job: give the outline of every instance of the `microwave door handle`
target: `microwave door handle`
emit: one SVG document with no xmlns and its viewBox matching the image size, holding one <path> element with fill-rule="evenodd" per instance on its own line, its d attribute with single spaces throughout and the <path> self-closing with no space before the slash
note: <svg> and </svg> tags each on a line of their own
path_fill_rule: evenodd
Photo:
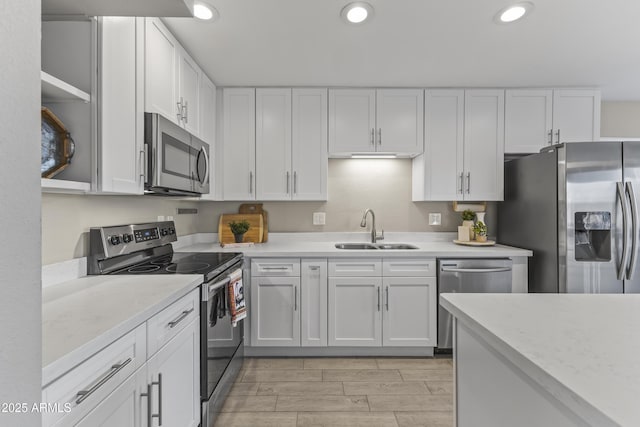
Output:
<svg viewBox="0 0 640 427">
<path fill-rule="evenodd" d="M 201 152 L 203 153 L 205 161 L 205 167 L 206 167 L 205 171 L 205 175 L 202 181 L 201 182 L 202 185 L 206 185 L 207 182 L 209 178 L 210 170 L 210 164 L 209 160 L 205 147 L 201 147 Z"/>
</svg>

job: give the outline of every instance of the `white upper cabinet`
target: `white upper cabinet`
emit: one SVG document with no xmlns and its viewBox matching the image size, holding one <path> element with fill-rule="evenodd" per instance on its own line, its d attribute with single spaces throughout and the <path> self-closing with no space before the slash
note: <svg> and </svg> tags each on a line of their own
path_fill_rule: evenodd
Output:
<svg viewBox="0 0 640 427">
<path fill-rule="evenodd" d="M 505 153 L 536 153 L 547 146 L 564 142 L 595 141 L 600 139 L 600 90 L 586 89 L 508 89 L 505 95 Z"/>
<path fill-rule="evenodd" d="M 291 89 L 269 89 L 256 89 L 256 196 L 258 200 L 290 200 L 292 191 L 291 152 Z"/>
<path fill-rule="evenodd" d="M 413 201 L 441 200 L 503 200 L 504 121 L 504 90 L 426 90 L 425 127 L 425 153 L 413 160 L 412 197 Z"/>
<path fill-rule="evenodd" d="M 376 91 L 376 121 L 377 129 L 376 152 L 385 152 L 412 156 L 423 152 L 423 90 L 417 89 L 381 89 Z"/>
<path fill-rule="evenodd" d="M 223 156 L 223 200 L 255 200 L 255 139 L 256 135 L 255 104 L 255 90 L 244 88 L 230 88 L 223 91 L 223 138 L 224 144 L 222 148 Z"/>
<path fill-rule="evenodd" d="M 200 136 L 199 118 L 199 97 L 201 72 L 198 66 L 183 48 L 179 48 L 179 96 L 178 107 L 180 110 L 178 116 L 181 125 L 187 130 L 196 136 Z"/>
<path fill-rule="evenodd" d="M 503 200 L 504 194 L 503 168 L 504 156 L 504 90 L 478 90 L 465 90 L 465 120 L 464 143 L 464 200 Z"/>
<path fill-rule="evenodd" d="M 551 144 L 553 121 L 553 89 L 507 89 L 505 93 L 505 153 L 537 153 L 542 148 Z"/>
<path fill-rule="evenodd" d="M 100 69 L 98 81 L 98 91 L 100 100 L 99 117 L 98 149 L 100 162 L 98 168 L 98 187 L 100 191 L 112 193 L 143 194 L 144 188 L 144 164 L 145 160 L 143 144 L 144 132 L 144 112 L 142 102 L 144 89 L 141 68 L 142 57 L 135 52 L 143 45 L 143 20 L 127 17 L 104 17 L 99 19 L 99 43 L 98 50 Z"/>
<path fill-rule="evenodd" d="M 423 91 L 419 89 L 334 89 L 329 91 L 329 152 L 331 156 L 342 157 L 362 153 L 388 153 L 406 156 L 414 156 L 422 152 L 423 138 Z"/>
<path fill-rule="evenodd" d="M 159 113 L 180 126 L 180 112 L 178 106 L 178 65 L 177 67 L 179 44 L 158 18 L 145 18 L 145 111 Z"/>
<path fill-rule="evenodd" d="M 327 177 L 328 163 L 327 140 L 327 89 L 293 89 L 292 98 L 292 171 L 293 175 L 292 192 L 292 200 L 327 200 Z"/>
<path fill-rule="evenodd" d="M 438 90 L 425 90 L 425 141 L 424 154 L 413 159 L 412 197 L 413 201 L 428 200 L 457 200 L 462 197 L 462 181 L 464 130 L 464 90 Z"/>
<path fill-rule="evenodd" d="M 215 125 L 216 121 L 216 87 L 214 84 L 206 75 L 202 74 L 200 79 L 199 102 L 199 113 L 200 135 L 200 139 L 209 144 L 212 149 L 212 157 L 213 155 L 213 146 L 215 142 L 215 137 L 216 129 Z"/>
<path fill-rule="evenodd" d="M 596 141 L 600 139 L 600 119 L 601 99 L 599 90 L 559 89 L 555 89 L 553 96 L 553 143 L 591 141 Z"/>
</svg>

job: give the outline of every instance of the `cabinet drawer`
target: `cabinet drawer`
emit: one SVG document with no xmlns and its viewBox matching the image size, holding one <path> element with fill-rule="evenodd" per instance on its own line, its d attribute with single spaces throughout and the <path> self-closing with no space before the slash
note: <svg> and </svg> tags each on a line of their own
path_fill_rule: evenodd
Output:
<svg viewBox="0 0 640 427">
<path fill-rule="evenodd" d="M 264 259 L 253 259 L 251 263 L 251 277 L 279 276 L 277 277 L 300 276 L 300 258 L 266 258 Z"/>
<path fill-rule="evenodd" d="M 346 258 L 344 259 L 333 259 L 329 260 L 328 269 L 328 275 L 331 277 L 346 277 L 353 276 L 357 277 L 370 276 L 382 276 L 382 260 L 378 258 L 374 259 Z"/>
<path fill-rule="evenodd" d="M 148 320 L 147 325 L 147 344 L 149 358 L 172 338 L 176 335 L 195 318 L 199 316 L 199 307 L 200 297 L 198 288 L 165 309 Z"/>
<path fill-rule="evenodd" d="M 46 427 L 57 425 L 73 425 L 92 410 L 122 383 L 146 361 L 146 325 L 144 323 L 83 362 L 45 388 L 42 393 L 42 401 L 51 404 L 57 404 L 61 411 L 43 412 L 42 417 L 42 425 Z"/>
<path fill-rule="evenodd" d="M 404 258 L 402 259 L 385 259 L 382 266 L 383 276 L 388 277 L 404 277 L 408 276 L 415 277 L 436 277 L 436 263 L 435 259 L 414 258 Z"/>
</svg>

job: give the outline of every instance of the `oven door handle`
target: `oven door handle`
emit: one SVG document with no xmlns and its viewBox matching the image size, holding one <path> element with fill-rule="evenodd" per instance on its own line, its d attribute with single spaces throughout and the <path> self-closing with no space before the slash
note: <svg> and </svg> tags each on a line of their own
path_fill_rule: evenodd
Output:
<svg viewBox="0 0 640 427">
<path fill-rule="evenodd" d="M 208 286 L 208 293 L 210 294 L 218 290 L 229 283 L 230 282 L 230 278 L 228 277 L 220 281 L 216 282 L 213 283 Z"/>
</svg>

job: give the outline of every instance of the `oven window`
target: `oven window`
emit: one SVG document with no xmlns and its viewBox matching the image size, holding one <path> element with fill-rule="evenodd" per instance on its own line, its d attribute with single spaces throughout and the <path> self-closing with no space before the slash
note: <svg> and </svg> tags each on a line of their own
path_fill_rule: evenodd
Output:
<svg viewBox="0 0 640 427">
<path fill-rule="evenodd" d="M 189 175 L 190 167 L 190 154 L 191 148 L 189 145 L 185 144 L 165 133 L 162 133 L 162 144 L 163 154 L 162 169 L 163 173 L 166 173 L 184 178 L 191 179 Z"/>
</svg>

